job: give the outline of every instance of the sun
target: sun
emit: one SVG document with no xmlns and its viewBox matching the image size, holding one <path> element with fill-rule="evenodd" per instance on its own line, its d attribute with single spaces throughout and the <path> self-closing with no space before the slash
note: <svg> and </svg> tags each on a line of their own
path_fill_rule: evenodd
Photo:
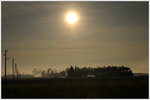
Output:
<svg viewBox="0 0 150 100">
<path fill-rule="evenodd" d="M 66 20 L 68 23 L 73 24 L 78 21 L 78 17 L 76 13 L 74 12 L 69 12 L 66 16 Z"/>
</svg>

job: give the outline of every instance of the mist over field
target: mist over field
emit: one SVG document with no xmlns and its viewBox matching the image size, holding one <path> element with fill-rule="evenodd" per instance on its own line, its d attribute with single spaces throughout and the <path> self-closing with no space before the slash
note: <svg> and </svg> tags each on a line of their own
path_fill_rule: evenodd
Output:
<svg viewBox="0 0 150 100">
<path fill-rule="evenodd" d="M 32 99 L 48 98 L 46 99 L 55 98 L 97 98 L 101 99 L 105 98 L 120 99 L 149 99 L 149 91 L 148 89 L 149 85 L 148 80 L 149 76 L 148 65 L 148 7 L 149 9 L 148 1 L 124 2 L 103 2 L 95 2 L 91 1 L 81 2 L 72 1 L 68 2 L 55 2 L 48 1 L 44 2 L 40 1 L 34 2 L 22 1 L 1 1 L 2 9 L 2 49 L 1 57 L 2 59 L 1 63 L 2 93 L 2 99 L 25 99 L 29 98 Z"/>
</svg>

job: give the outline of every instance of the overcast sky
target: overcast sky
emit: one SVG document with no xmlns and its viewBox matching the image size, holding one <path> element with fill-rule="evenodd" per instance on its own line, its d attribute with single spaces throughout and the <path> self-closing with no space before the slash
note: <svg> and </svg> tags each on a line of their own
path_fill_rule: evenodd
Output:
<svg viewBox="0 0 150 100">
<path fill-rule="evenodd" d="M 11 62 L 12 58 L 15 58 L 15 62 L 18 64 L 18 68 L 21 73 L 31 73 L 34 68 L 45 69 L 49 68 L 64 69 L 71 66 L 77 65 L 81 67 L 86 66 L 90 66 L 94 67 L 99 66 L 116 65 L 120 66 L 122 65 L 130 67 L 133 72 L 141 72 L 148 73 L 148 2 L 84 2 L 2 2 L 2 51 L 4 54 L 4 49 L 7 48 L 9 57 L 8 64 L 8 73 L 11 73 L 11 69 L 12 67 Z M 77 13 L 79 20 L 73 26 L 66 22 L 65 17 L 67 12 L 72 11 Z M 4 72 L 4 55 L 2 58 L 2 75 Z"/>
</svg>

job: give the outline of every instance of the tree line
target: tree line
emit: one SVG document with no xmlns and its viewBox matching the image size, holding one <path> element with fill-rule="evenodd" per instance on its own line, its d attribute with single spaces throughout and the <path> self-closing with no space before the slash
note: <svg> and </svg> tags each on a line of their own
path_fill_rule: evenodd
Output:
<svg viewBox="0 0 150 100">
<path fill-rule="evenodd" d="M 67 77 L 73 78 L 78 77 L 88 77 L 89 75 L 93 75 L 95 77 L 129 77 L 133 76 L 133 74 L 130 68 L 129 67 L 121 66 L 117 67 L 119 66 L 110 66 L 104 67 L 106 66 L 102 67 L 93 68 L 89 67 L 88 68 L 86 67 L 80 68 L 76 66 L 75 67 L 71 66 L 71 67 L 66 69 L 67 73 Z"/>
<path fill-rule="evenodd" d="M 66 77 L 66 71 L 59 71 L 59 72 L 55 69 L 49 68 L 46 70 L 42 70 L 34 68 L 34 70 L 32 72 L 34 76 L 37 76 L 49 78 L 59 78 Z"/>
<path fill-rule="evenodd" d="M 93 68 L 91 67 L 86 67 L 80 68 L 76 66 L 75 67 L 71 66 L 69 67 L 71 68 L 66 68 L 66 70 L 60 71 L 59 72 L 55 69 L 49 68 L 47 70 L 43 70 L 35 69 L 32 71 L 35 76 L 38 74 L 39 75 L 42 77 L 53 78 L 67 77 L 70 78 L 76 78 L 91 77 L 129 77 L 133 76 L 133 74 L 130 68 L 129 67 L 121 66 L 109 66 L 105 67 L 107 66 Z"/>
</svg>

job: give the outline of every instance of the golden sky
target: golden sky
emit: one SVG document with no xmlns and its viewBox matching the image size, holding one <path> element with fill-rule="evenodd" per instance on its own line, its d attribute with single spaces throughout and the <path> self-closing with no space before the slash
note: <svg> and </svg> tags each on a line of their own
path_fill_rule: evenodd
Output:
<svg viewBox="0 0 150 100">
<path fill-rule="evenodd" d="M 71 66 L 77 65 L 81 67 L 88 66 L 94 67 L 99 66 L 116 65 L 120 66 L 122 65 L 130 67 L 133 72 L 142 73 L 148 73 L 148 2 L 2 2 L 2 52 L 4 53 L 5 46 L 8 50 L 8 55 L 10 59 L 8 61 L 8 73 L 11 73 L 11 61 L 13 57 L 18 65 L 18 68 L 21 73 L 31 73 L 34 68 L 45 69 L 49 68 L 64 69 Z M 74 11 L 78 16 L 79 20 L 75 24 L 71 25 L 66 22 L 66 14 L 70 11 Z M 4 55 L 2 58 L 2 75 L 4 72 Z"/>
</svg>

